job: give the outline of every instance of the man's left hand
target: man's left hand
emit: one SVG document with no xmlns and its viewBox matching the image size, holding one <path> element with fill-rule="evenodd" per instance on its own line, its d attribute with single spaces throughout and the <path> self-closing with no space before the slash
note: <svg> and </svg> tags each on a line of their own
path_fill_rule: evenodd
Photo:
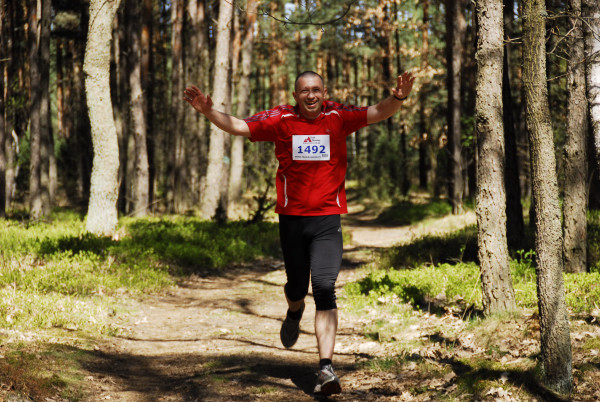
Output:
<svg viewBox="0 0 600 402">
<path fill-rule="evenodd" d="M 410 72 L 406 72 L 397 77 L 397 87 L 391 90 L 393 94 L 396 98 L 403 99 L 407 98 L 411 91 L 415 78 Z"/>
</svg>

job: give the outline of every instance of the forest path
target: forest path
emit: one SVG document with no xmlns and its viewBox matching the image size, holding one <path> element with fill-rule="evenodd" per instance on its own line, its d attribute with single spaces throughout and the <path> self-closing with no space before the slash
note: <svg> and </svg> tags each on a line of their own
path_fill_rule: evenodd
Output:
<svg viewBox="0 0 600 402">
<path fill-rule="evenodd" d="M 97 360 L 89 365 L 87 378 L 92 391 L 92 400 L 139 401 L 251 401 L 258 400 L 281 401 L 305 401 L 319 399 L 312 394 L 318 360 L 313 326 L 315 309 L 312 297 L 307 297 L 307 308 L 302 321 L 300 338 L 292 349 L 285 349 L 279 341 L 279 331 L 286 309 L 282 288 L 285 281 L 282 260 L 265 259 L 248 266 L 231 268 L 224 276 L 206 277 L 191 276 L 162 296 L 149 297 L 136 306 L 137 313 L 124 328 L 123 335 L 112 338 L 99 351 Z M 344 392 L 331 399 L 348 401 L 363 400 L 415 400 L 407 390 L 415 386 L 415 379 L 407 376 L 401 382 L 396 375 L 364 369 L 359 361 L 395 354 L 388 345 L 370 340 L 364 336 L 366 326 L 378 317 L 361 317 L 348 313 L 340 304 L 340 319 L 334 361 L 336 371 L 342 380 Z M 337 284 L 338 292 L 345 284 L 363 275 L 355 269 L 372 258 L 374 247 L 385 247 L 411 238 L 421 230 L 416 227 L 384 227 L 372 224 L 369 215 L 350 214 L 343 229 L 352 232 L 353 243 L 346 247 L 344 262 Z M 463 217 L 462 224 L 469 219 Z"/>
</svg>

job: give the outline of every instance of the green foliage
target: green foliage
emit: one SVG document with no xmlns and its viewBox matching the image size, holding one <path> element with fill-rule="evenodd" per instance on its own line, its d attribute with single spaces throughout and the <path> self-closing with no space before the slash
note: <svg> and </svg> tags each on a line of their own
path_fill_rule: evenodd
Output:
<svg viewBox="0 0 600 402">
<path fill-rule="evenodd" d="M 81 216 L 69 211 L 59 211 L 51 216 L 50 221 L 22 222 L 7 220 L 0 223 L 0 325 L 6 328 L 66 328 L 74 330 L 84 329 L 95 333 L 112 334 L 117 330 L 107 324 L 109 317 L 115 314 L 116 296 L 125 293 L 139 294 L 159 291 L 175 282 L 173 275 L 210 272 L 218 274 L 219 270 L 237 263 L 248 262 L 265 255 L 279 255 L 279 246 L 276 225 L 271 223 L 249 224 L 242 222 L 233 222 L 222 226 L 195 218 L 169 218 L 123 219 L 121 231 L 125 235 L 118 241 L 86 234 Z"/>
<path fill-rule="evenodd" d="M 481 284 L 479 280 L 479 267 L 474 263 L 458 263 L 429 266 L 425 265 L 412 269 L 376 269 L 359 281 L 347 284 L 345 287 L 347 298 L 365 298 L 369 303 L 376 304 L 383 297 L 396 297 L 414 306 L 437 310 L 458 308 L 462 310 L 472 307 L 481 310 Z M 563 274 L 568 308 L 575 313 L 589 313 L 600 305 L 600 273 L 595 272 L 586 274 Z M 511 260 L 510 267 L 517 306 L 529 309 L 537 308 L 536 274 L 533 259 L 533 252 L 520 252 L 521 260 Z"/>
<path fill-rule="evenodd" d="M 81 386 L 83 379 L 81 375 L 82 364 L 91 357 L 89 352 L 69 346 L 54 344 L 36 345 L 33 350 L 31 345 L 23 345 L 19 343 L 8 344 L 3 357 L 0 361 L 0 383 L 7 384 L 23 398 L 10 398 L 7 400 L 54 400 L 58 395 L 61 400 L 74 401 L 82 400 L 84 396 Z"/>
<path fill-rule="evenodd" d="M 387 224 L 406 225 L 417 223 L 426 219 L 442 217 L 451 213 L 452 209 L 451 205 L 447 202 L 443 201 L 435 201 L 425 204 L 416 204 L 406 201 L 400 201 L 384 211 L 378 216 L 378 220 Z"/>
<path fill-rule="evenodd" d="M 395 295 L 405 302 L 419 307 L 430 308 L 430 304 L 444 299 L 447 304 L 456 304 L 464 308 L 474 305 L 481 309 L 481 292 L 479 278 L 479 268 L 473 263 L 460 263 L 455 265 L 447 264 L 442 264 L 438 266 L 425 266 L 408 270 L 380 269 L 375 270 L 359 281 L 347 284 L 345 288 L 348 297 L 366 296 L 368 300 L 375 303 L 382 297 Z"/>
<path fill-rule="evenodd" d="M 600 272 L 600 210 L 588 210 L 587 217 L 588 225 L 587 229 L 588 239 L 588 262 L 591 272 Z"/>
<path fill-rule="evenodd" d="M 477 240 L 476 227 L 472 226 L 453 233 L 422 237 L 409 244 L 392 248 L 383 252 L 382 257 L 383 266 L 406 267 L 417 266 L 423 264 L 436 264 L 460 261 L 475 261 L 477 257 Z"/>
</svg>

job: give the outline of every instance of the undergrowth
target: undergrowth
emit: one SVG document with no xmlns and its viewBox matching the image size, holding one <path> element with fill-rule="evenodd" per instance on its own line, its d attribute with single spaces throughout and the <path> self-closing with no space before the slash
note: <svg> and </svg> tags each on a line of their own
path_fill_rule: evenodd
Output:
<svg viewBox="0 0 600 402">
<path fill-rule="evenodd" d="M 270 223 L 248 224 L 244 222 L 233 222 L 221 225 L 196 218 L 173 217 L 136 219 L 128 218 L 121 221 L 121 237 L 118 241 L 86 234 L 82 217 L 68 211 L 55 212 L 48 221 L 25 221 L 7 220 L 0 223 L 0 327 L 21 329 L 52 328 L 84 329 L 93 333 L 111 334 L 115 331 L 103 319 L 114 315 L 116 298 L 124 294 L 138 295 L 160 291 L 174 284 L 178 277 L 194 273 L 219 275 L 224 268 L 233 264 L 251 261 L 262 256 L 273 256 L 279 253 L 278 237 L 275 225 Z"/>
</svg>

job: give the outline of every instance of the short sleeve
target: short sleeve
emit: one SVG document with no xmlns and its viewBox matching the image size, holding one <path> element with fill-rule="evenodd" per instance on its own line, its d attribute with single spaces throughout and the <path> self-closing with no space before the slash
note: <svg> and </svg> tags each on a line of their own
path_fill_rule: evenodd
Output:
<svg viewBox="0 0 600 402">
<path fill-rule="evenodd" d="M 345 136 L 347 136 L 356 131 L 368 125 L 367 122 L 367 111 L 368 107 L 362 107 L 351 105 L 347 105 L 337 104 L 332 102 L 336 111 L 340 113 L 343 123 L 343 132 Z"/>
<path fill-rule="evenodd" d="M 258 113 L 243 120 L 248 124 L 250 132 L 250 139 L 252 142 L 271 141 L 275 141 L 277 137 L 278 126 L 280 121 L 281 110 L 277 108 Z"/>
</svg>

